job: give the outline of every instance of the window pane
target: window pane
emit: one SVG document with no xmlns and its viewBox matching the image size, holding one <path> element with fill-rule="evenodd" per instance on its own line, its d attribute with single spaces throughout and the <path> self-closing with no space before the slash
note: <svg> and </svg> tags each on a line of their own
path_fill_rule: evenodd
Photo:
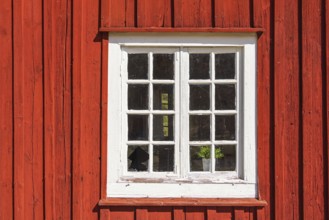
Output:
<svg viewBox="0 0 329 220">
<path fill-rule="evenodd" d="M 174 108 L 174 90 L 173 85 L 168 85 L 154 84 L 153 87 L 153 94 L 154 92 L 153 99 L 154 99 L 153 108 L 156 110 L 173 110 Z"/>
<path fill-rule="evenodd" d="M 216 159 L 215 167 L 215 171 L 235 171 L 236 169 L 236 145 L 223 145 L 221 146 L 219 145 L 215 147 L 216 154 L 219 156 Z"/>
<path fill-rule="evenodd" d="M 154 54 L 153 57 L 153 79 L 173 79 L 174 77 L 174 55 L 172 54 Z"/>
<path fill-rule="evenodd" d="M 209 56 L 210 58 L 209 54 L 190 54 L 189 57 L 190 67 L 189 71 L 190 75 L 190 79 L 209 79 L 210 77 L 210 70 L 209 66 L 210 66 Z"/>
<path fill-rule="evenodd" d="M 128 79 L 148 79 L 148 54 L 128 54 Z"/>
<path fill-rule="evenodd" d="M 155 145 L 153 148 L 153 171 L 159 172 L 168 171 L 166 172 L 173 171 L 174 171 L 174 146 L 172 145 Z"/>
<path fill-rule="evenodd" d="M 233 53 L 229 53 L 231 54 L 216 54 L 215 57 L 215 75 L 216 79 L 235 79 L 236 74 L 235 73 L 235 54 Z"/>
<path fill-rule="evenodd" d="M 211 146 L 207 145 L 203 146 L 190 146 L 190 171 L 207 171 L 209 172 L 211 168 Z"/>
<path fill-rule="evenodd" d="M 210 116 L 208 115 L 191 115 L 190 118 L 190 127 L 189 125 L 190 133 L 190 141 L 209 141 L 210 139 Z"/>
<path fill-rule="evenodd" d="M 128 171 L 147 171 L 148 169 L 148 159 L 149 161 L 148 147 L 147 145 L 144 145 L 140 146 L 128 146 L 128 154 L 127 152 L 128 160 Z"/>
<path fill-rule="evenodd" d="M 218 110 L 235 110 L 236 108 L 236 96 L 235 85 L 216 85 L 215 90 L 215 108 Z"/>
<path fill-rule="evenodd" d="M 226 115 L 215 116 L 215 121 L 216 125 L 215 126 L 215 136 L 216 140 L 235 140 L 235 124 L 236 126 L 235 119 L 235 115 L 231 115 L 225 116 Z"/>
<path fill-rule="evenodd" d="M 148 109 L 148 85 L 128 85 L 128 109 L 136 109 L 134 110 Z"/>
<path fill-rule="evenodd" d="M 154 115 L 153 118 L 153 139 L 157 141 L 168 140 L 172 140 L 174 139 L 173 135 L 174 125 L 173 127 L 174 122 L 174 118 L 173 115 Z"/>
<path fill-rule="evenodd" d="M 210 108 L 210 86 L 208 85 L 190 85 L 190 110 L 209 110 Z"/>
<path fill-rule="evenodd" d="M 128 140 L 148 140 L 148 115 L 128 115 Z"/>
</svg>

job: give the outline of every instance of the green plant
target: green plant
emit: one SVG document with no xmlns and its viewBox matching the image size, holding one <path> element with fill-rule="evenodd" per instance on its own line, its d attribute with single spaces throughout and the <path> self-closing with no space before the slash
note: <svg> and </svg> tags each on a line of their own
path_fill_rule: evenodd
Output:
<svg viewBox="0 0 329 220">
<path fill-rule="evenodd" d="M 204 146 L 201 146 L 199 152 L 198 151 L 198 156 L 201 158 L 209 159 L 211 154 L 211 147 L 208 145 Z M 222 152 L 221 148 L 217 147 L 216 149 L 215 147 L 215 158 L 218 159 L 222 158 L 224 157 L 224 153 Z"/>
</svg>

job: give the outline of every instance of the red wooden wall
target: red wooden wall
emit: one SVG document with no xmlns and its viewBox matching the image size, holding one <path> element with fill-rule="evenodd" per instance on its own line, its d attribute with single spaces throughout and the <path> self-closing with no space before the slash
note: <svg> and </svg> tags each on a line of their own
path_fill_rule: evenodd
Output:
<svg viewBox="0 0 329 220">
<path fill-rule="evenodd" d="M 329 0 L 124 0 L 1 0 L 0 11 L 0 219 L 112 219 L 160 220 L 263 219 L 279 220 L 302 219 L 329 220 L 329 161 L 328 139 L 329 135 Z M 116 28 L 243 28 L 256 27 L 265 29 L 258 42 L 258 162 L 259 189 L 260 197 L 268 203 L 264 210 L 253 207 L 167 206 L 116 206 L 99 208 L 98 203 L 103 196 L 101 168 L 104 162 L 101 148 L 104 144 L 104 108 L 106 104 L 103 70 L 108 67 L 104 61 L 106 34 L 99 32 L 100 27 L 104 30 Z"/>
</svg>

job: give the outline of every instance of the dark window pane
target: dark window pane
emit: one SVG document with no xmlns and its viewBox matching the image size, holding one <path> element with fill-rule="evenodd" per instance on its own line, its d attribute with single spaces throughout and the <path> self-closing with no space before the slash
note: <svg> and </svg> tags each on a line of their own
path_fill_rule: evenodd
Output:
<svg viewBox="0 0 329 220">
<path fill-rule="evenodd" d="M 190 141 L 209 141 L 210 139 L 210 116 L 208 115 L 190 115 L 190 126 L 189 124 L 190 132 Z"/>
<path fill-rule="evenodd" d="M 153 79 L 173 79 L 174 77 L 174 55 L 172 54 L 154 54 L 153 57 Z"/>
<path fill-rule="evenodd" d="M 235 85 L 224 85 L 220 84 L 222 85 L 216 85 L 215 90 L 215 109 L 218 110 L 235 110 L 236 108 L 236 92 Z"/>
<path fill-rule="evenodd" d="M 209 65 L 210 67 L 209 56 L 210 58 L 209 54 L 190 54 L 189 56 L 190 68 L 190 72 L 189 70 L 190 75 L 190 79 L 209 79 L 210 77 L 210 70 Z"/>
<path fill-rule="evenodd" d="M 154 104 L 153 109 L 158 110 L 173 110 L 174 108 L 174 90 L 173 85 L 168 85 L 154 84 L 153 87 L 153 97 L 154 101 L 153 106 Z"/>
<path fill-rule="evenodd" d="M 236 139 L 235 134 L 235 127 L 236 123 L 235 120 L 235 115 L 219 115 L 215 117 L 215 139 L 218 140 L 234 140 Z"/>
<path fill-rule="evenodd" d="M 209 172 L 211 168 L 211 146 L 207 145 L 203 146 L 190 146 L 190 171 L 207 171 Z"/>
<path fill-rule="evenodd" d="M 235 54 L 233 53 L 229 53 L 231 54 L 216 54 L 215 57 L 215 78 L 218 79 L 235 79 Z"/>
<path fill-rule="evenodd" d="M 172 145 L 155 145 L 153 148 L 153 171 L 159 172 L 163 172 L 165 171 L 169 172 L 170 171 L 174 171 L 174 146 Z"/>
<path fill-rule="evenodd" d="M 128 109 L 136 109 L 134 110 L 148 109 L 148 85 L 128 85 Z"/>
<path fill-rule="evenodd" d="M 215 170 L 216 171 L 235 171 L 236 169 L 236 146 L 234 145 L 219 145 L 215 147 L 215 151 L 221 156 L 217 158 L 216 157 Z"/>
<path fill-rule="evenodd" d="M 190 110 L 209 110 L 210 108 L 210 86 L 208 85 L 190 85 Z"/>
<path fill-rule="evenodd" d="M 148 146 L 144 145 L 141 146 L 128 146 L 128 150 L 127 154 L 128 158 L 128 171 L 148 171 L 148 163 L 149 157 L 148 150 Z"/>
<path fill-rule="evenodd" d="M 148 119 L 148 115 L 128 115 L 128 140 L 148 140 Z"/>
<path fill-rule="evenodd" d="M 168 140 L 173 140 L 174 133 L 173 131 L 174 125 L 173 127 L 174 121 L 174 116 L 172 115 L 154 115 L 153 118 L 153 139 L 157 141 Z"/>
<path fill-rule="evenodd" d="M 148 54 L 128 54 L 128 79 L 148 79 Z"/>
</svg>

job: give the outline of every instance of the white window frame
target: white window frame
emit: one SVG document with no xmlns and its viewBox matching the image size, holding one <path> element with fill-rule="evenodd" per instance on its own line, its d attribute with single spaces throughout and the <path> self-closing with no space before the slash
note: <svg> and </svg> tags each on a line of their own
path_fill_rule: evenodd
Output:
<svg viewBox="0 0 329 220">
<path fill-rule="evenodd" d="M 256 150 L 256 53 L 257 37 L 255 33 L 238 33 L 231 34 L 223 33 L 109 33 L 108 105 L 108 139 L 107 197 L 187 197 L 210 198 L 257 198 Z M 127 103 L 125 91 L 127 83 L 126 73 L 127 59 L 127 51 L 143 51 L 147 52 L 151 51 L 164 53 L 169 51 L 175 53 L 175 62 L 181 62 L 184 56 L 188 56 L 188 52 L 212 51 L 211 55 L 212 59 L 215 53 L 219 53 L 227 51 L 234 51 L 238 54 L 237 61 L 238 72 L 236 81 L 237 85 L 237 110 L 238 123 L 235 130 L 240 129 L 237 141 L 237 172 L 231 172 L 225 171 L 214 174 L 209 173 L 187 172 L 189 162 L 182 155 L 188 155 L 188 148 L 182 149 L 182 154 L 179 154 L 179 148 L 175 146 L 175 154 L 181 157 L 175 157 L 175 164 L 180 166 L 175 167 L 175 172 L 158 172 L 154 173 L 134 172 L 127 172 L 127 151 L 126 137 L 127 111 L 125 107 Z M 175 119 L 175 138 L 180 137 L 180 143 L 175 140 L 175 145 L 182 145 L 182 143 L 189 143 L 188 128 Z M 181 79 L 174 78 L 175 92 L 179 88 L 181 97 L 188 97 L 188 89 L 181 85 L 188 85 L 188 76 L 183 74 L 174 74 Z M 189 113 L 188 106 L 181 105 L 181 101 L 176 96 L 174 105 L 181 108 L 175 108 L 175 117 L 179 119 L 181 114 Z M 180 63 L 175 66 L 175 72 L 187 72 L 188 64 Z M 186 132 L 180 134 L 180 130 Z"/>
</svg>

